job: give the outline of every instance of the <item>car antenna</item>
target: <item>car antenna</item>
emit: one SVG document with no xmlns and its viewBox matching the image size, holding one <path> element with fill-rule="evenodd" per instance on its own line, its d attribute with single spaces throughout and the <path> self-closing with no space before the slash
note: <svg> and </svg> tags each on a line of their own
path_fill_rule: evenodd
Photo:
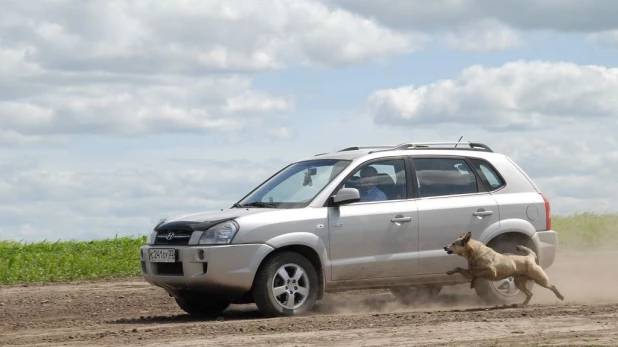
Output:
<svg viewBox="0 0 618 347">
<path fill-rule="evenodd" d="M 463 137 L 463 134 L 457 142 L 458 144 L 460 142 Z M 454 146 L 457 147 L 457 144 Z"/>
</svg>

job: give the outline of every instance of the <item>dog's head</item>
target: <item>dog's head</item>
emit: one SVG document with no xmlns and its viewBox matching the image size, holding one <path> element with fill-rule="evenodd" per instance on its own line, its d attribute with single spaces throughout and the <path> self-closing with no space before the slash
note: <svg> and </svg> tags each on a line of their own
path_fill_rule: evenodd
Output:
<svg viewBox="0 0 618 347">
<path fill-rule="evenodd" d="M 454 253 L 458 255 L 463 256 L 467 245 L 471 238 L 471 232 L 466 232 L 468 233 L 460 235 L 455 241 L 454 241 L 449 245 L 445 246 L 444 249 L 447 253 L 448 254 L 452 254 Z"/>
</svg>

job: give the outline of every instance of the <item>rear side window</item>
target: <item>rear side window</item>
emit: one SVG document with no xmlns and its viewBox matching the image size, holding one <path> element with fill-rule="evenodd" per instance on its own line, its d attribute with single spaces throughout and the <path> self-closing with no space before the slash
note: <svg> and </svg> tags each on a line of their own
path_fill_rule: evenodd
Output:
<svg viewBox="0 0 618 347">
<path fill-rule="evenodd" d="M 490 164 L 484 160 L 476 158 L 469 158 L 470 161 L 475 168 L 478 174 L 485 185 L 489 191 L 494 191 L 505 186 L 505 182 L 494 167 Z"/>
<path fill-rule="evenodd" d="M 419 197 L 446 196 L 453 195 L 479 193 L 476 177 L 470 167 L 464 159 L 454 158 L 414 158 L 413 161 L 417 179 L 417 184 L 419 192 Z"/>
</svg>

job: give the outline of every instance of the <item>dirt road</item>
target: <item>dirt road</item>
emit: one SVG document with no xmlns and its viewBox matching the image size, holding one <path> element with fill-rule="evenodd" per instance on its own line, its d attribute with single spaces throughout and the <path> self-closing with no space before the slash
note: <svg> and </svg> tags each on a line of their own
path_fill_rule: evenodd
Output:
<svg viewBox="0 0 618 347">
<path fill-rule="evenodd" d="M 0 346 L 117 346 L 137 345 L 160 346 L 319 346 L 526 346 L 618 346 L 618 271 L 615 267 L 618 262 L 617 254 L 600 254 L 560 255 L 548 274 L 565 296 L 565 302 L 558 301 L 551 292 L 537 287 L 530 306 L 523 308 L 493 308 L 482 305 L 472 291 L 464 286 L 444 290 L 436 301 L 423 307 L 402 307 L 388 291 L 361 291 L 329 295 L 310 316 L 281 319 L 263 319 L 253 305 L 234 306 L 217 319 L 209 321 L 189 319 L 164 292 L 145 283 L 139 278 L 110 281 L 50 285 L 0 287 Z"/>
</svg>

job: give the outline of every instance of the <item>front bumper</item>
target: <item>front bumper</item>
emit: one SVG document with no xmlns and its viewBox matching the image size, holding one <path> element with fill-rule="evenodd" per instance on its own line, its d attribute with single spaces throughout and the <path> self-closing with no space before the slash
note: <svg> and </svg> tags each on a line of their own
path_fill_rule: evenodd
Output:
<svg viewBox="0 0 618 347">
<path fill-rule="evenodd" d="M 240 245 L 224 245 L 208 246 L 204 245 L 188 246 L 177 246 L 149 245 L 140 247 L 140 258 L 143 278 L 150 284 L 174 291 L 181 290 L 195 290 L 213 292 L 236 293 L 241 294 L 247 292 L 251 289 L 254 277 L 262 260 L 274 249 L 266 244 L 242 244 Z M 174 263 L 159 263 L 151 262 L 148 255 L 151 248 L 167 249 L 172 248 L 176 249 L 177 257 Z"/>
<path fill-rule="evenodd" d="M 540 231 L 535 233 L 532 239 L 535 244 L 537 251 L 537 256 L 539 261 L 539 265 L 544 269 L 550 267 L 553 263 L 555 259 L 557 251 L 558 236 L 557 232 L 552 230 L 546 231 Z"/>
</svg>

